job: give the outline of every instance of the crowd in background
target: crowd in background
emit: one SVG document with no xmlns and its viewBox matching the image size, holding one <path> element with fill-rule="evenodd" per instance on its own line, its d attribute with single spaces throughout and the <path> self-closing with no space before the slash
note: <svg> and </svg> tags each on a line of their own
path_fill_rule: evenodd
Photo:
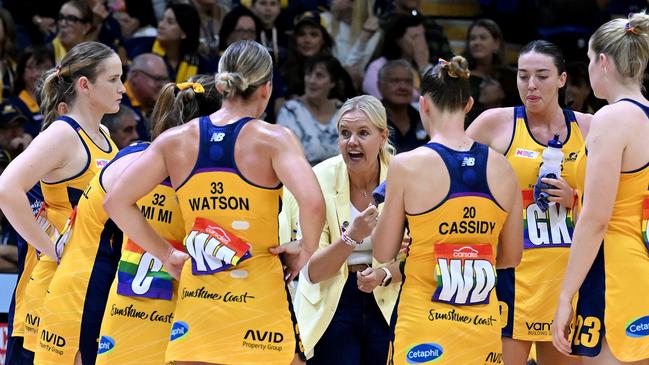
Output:
<svg viewBox="0 0 649 365">
<path fill-rule="evenodd" d="M 40 131 L 43 118 L 39 105 L 39 80 L 45 71 L 57 65 L 69 49 L 84 41 L 99 41 L 115 49 L 122 59 L 126 91 L 119 112 L 105 117 L 103 121 L 118 147 L 122 148 L 137 140 L 150 140 L 149 119 L 161 88 L 168 81 L 183 82 L 196 74 L 212 74 L 217 71 L 219 58 L 228 45 L 243 39 L 255 40 L 268 48 L 274 63 L 272 97 L 263 119 L 290 128 L 301 142 L 308 160 L 313 165 L 338 154 L 337 130 L 334 115 L 347 99 L 364 94 L 376 96 L 386 108 L 390 139 L 398 152 L 408 151 L 429 141 L 418 113 L 419 88 L 422 75 L 437 63 L 439 58 L 451 59 L 453 50 L 444 29 L 436 20 L 435 14 L 422 14 L 422 0 L 233 0 L 108 0 L 71 0 L 67 1 L 3 0 L 0 9 L 0 173 L 31 141 Z M 465 127 L 485 109 L 520 104 L 516 83 L 515 57 L 507 57 L 505 44 L 523 44 L 532 39 L 545 38 L 560 44 L 566 56 L 568 79 L 559 102 L 576 111 L 593 113 L 606 103 L 595 98 L 590 87 L 586 61 L 586 41 L 595 28 L 613 16 L 640 10 L 647 3 L 640 1 L 550 1 L 480 0 L 481 12 L 467 28 L 463 55 L 469 61 L 474 108 L 467 115 Z M 15 234 L 0 212 L 0 271 L 17 271 Z"/>
</svg>

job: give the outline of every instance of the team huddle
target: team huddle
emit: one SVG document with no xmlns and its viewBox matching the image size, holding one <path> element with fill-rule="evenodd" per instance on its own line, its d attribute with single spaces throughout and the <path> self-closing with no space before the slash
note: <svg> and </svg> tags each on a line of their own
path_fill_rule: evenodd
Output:
<svg viewBox="0 0 649 365">
<path fill-rule="evenodd" d="M 561 50 L 548 41 L 532 41 L 521 50 L 518 62 L 518 84 L 523 106 L 485 110 L 464 132 L 464 117 L 472 107 L 467 60 L 458 56 L 433 66 L 422 78 L 418 112 L 431 141 L 419 148 L 393 156 L 383 105 L 367 94 L 347 100 L 336 114 L 340 154 L 311 168 L 297 139 L 288 129 L 259 120 L 272 94 L 273 61 L 265 47 L 251 40 L 230 44 L 219 61 L 218 73 L 164 86 L 151 116 L 153 143 L 137 143 L 119 150 L 99 123 L 103 115 L 117 112 L 123 92 L 121 59 L 109 47 L 95 42 L 80 43 L 69 51 L 58 66 L 44 74 L 40 95 L 45 122 L 42 132 L 0 177 L 0 208 L 29 246 L 14 296 L 13 331 L 8 348 L 9 364 L 477 364 L 526 364 L 533 344 L 538 364 L 604 364 L 649 364 L 649 147 L 649 102 L 641 93 L 641 82 L 649 56 L 649 15 L 639 13 L 603 24 L 589 40 L 589 76 L 596 95 L 610 104 L 592 116 L 559 107 L 558 91 L 567 81 Z M 540 164 L 550 168 L 550 153 L 563 152 L 553 174 L 539 173 Z M 373 330 L 355 334 L 357 320 L 372 324 Z M 353 353 L 345 346 L 360 337 L 361 353 Z M 288 291 L 297 277 L 295 293 Z"/>
</svg>

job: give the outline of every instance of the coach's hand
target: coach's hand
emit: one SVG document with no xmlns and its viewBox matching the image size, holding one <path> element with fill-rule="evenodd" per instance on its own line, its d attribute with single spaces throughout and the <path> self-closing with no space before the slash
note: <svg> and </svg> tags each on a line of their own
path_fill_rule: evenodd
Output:
<svg viewBox="0 0 649 365">
<path fill-rule="evenodd" d="M 269 252 L 275 255 L 279 255 L 284 267 L 284 277 L 286 282 L 289 283 L 296 277 L 302 268 L 313 254 L 303 247 L 301 240 L 295 240 L 283 244 L 279 246 L 269 248 Z"/>
</svg>

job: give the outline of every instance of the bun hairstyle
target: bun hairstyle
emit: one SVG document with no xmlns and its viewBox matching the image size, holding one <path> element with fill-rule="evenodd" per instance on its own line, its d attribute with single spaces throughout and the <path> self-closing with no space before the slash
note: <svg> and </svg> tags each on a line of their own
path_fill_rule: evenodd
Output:
<svg viewBox="0 0 649 365">
<path fill-rule="evenodd" d="M 463 56 L 454 56 L 450 61 L 440 60 L 437 65 L 424 74 L 421 84 L 421 95 L 428 96 L 437 107 L 443 111 L 454 111 L 463 109 L 466 105 L 471 95 L 471 90 L 469 82 L 470 73 L 468 61 Z"/>
<path fill-rule="evenodd" d="M 91 82 L 95 82 L 98 75 L 102 70 L 101 65 L 103 61 L 116 54 L 112 49 L 102 43 L 94 42 L 83 42 L 73 47 L 64 57 L 61 61 L 61 64 L 47 71 L 42 77 L 42 83 L 38 83 L 40 90 L 40 108 L 44 116 L 42 130 L 44 130 L 58 117 L 57 108 L 62 101 L 69 107 L 74 103 L 76 96 L 75 83 L 81 77 L 85 77 Z"/>
<path fill-rule="evenodd" d="M 630 14 L 628 19 L 614 19 L 600 26 L 590 38 L 590 46 L 596 55 L 605 54 L 612 58 L 620 75 L 625 78 L 629 78 L 641 83 L 647 63 L 649 60 L 649 16 L 643 11 L 639 13 Z"/>
<path fill-rule="evenodd" d="M 238 97 L 246 99 L 252 95 L 257 88 L 272 79 L 272 59 L 266 48 L 257 42 L 248 40 L 243 40 L 233 43 L 228 47 L 219 61 L 218 72 L 215 76 L 216 87 L 223 95 L 227 99 Z"/>
<path fill-rule="evenodd" d="M 166 130 L 183 124 L 195 118 L 206 115 L 209 115 L 220 109 L 222 100 L 221 96 L 217 90 L 214 82 L 212 76 L 206 75 L 195 75 L 190 78 L 189 82 L 181 84 L 169 83 L 164 86 L 161 90 L 151 115 L 152 129 L 152 139 L 154 139 Z"/>
</svg>

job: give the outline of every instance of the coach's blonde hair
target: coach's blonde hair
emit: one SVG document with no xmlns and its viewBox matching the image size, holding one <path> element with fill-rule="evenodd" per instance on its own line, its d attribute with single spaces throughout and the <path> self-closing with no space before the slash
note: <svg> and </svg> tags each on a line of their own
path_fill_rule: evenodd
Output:
<svg viewBox="0 0 649 365">
<path fill-rule="evenodd" d="M 272 70 L 273 68 L 272 59 L 266 48 L 257 42 L 248 40 L 243 40 L 230 44 L 219 61 L 218 72 L 215 76 L 216 86 L 226 99 L 232 98 L 236 96 L 240 96 L 246 99 L 260 86 L 272 79 Z"/>
<path fill-rule="evenodd" d="M 631 14 L 628 19 L 614 19 L 600 26 L 590 38 L 591 47 L 595 55 L 604 54 L 608 55 L 613 61 L 620 75 L 625 78 L 630 78 L 641 83 L 646 66 L 649 59 L 649 16 L 644 11 L 639 13 Z"/>
<path fill-rule="evenodd" d="M 361 111 L 367 118 L 370 123 L 374 126 L 382 133 L 385 131 L 389 131 L 387 123 L 387 118 L 386 111 L 382 103 L 376 97 L 369 95 L 362 95 L 347 100 L 337 112 L 335 117 L 338 130 L 340 127 L 340 123 L 343 116 L 348 113 L 357 110 Z M 396 151 L 388 137 L 381 147 L 379 153 L 379 157 L 382 162 L 387 164 L 395 153 Z"/>
</svg>

